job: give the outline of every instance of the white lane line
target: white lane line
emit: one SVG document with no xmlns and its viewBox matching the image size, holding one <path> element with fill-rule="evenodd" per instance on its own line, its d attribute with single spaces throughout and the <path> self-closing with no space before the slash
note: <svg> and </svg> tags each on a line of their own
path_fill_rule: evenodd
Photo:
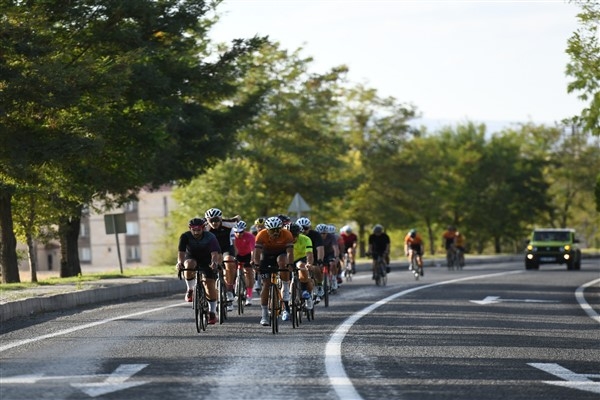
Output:
<svg viewBox="0 0 600 400">
<path fill-rule="evenodd" d="M 67 329 L 58 331 L 53 333 L 17 341 L 0 346 L 0 353 L 10 349 L 31 343 L 71 333 L 115 321 L 125 319 L 159 311 L 170 308 L 177 307 L 188 304 L 186 303 L 179 303 L 171 305 L 147 310 L 135 313 L 102 320 L 87 324 L 81 325 Z"/>
<path fill-rule="evenodd" d="M 506 272 L 474 276 L 450 280 L 416 287 L 396 293 L 373 304 L 354 314 L 341 323 L 332 335 L 325 348 L 325 360 L 326 372 L 330 383 L 340 399 L 349 400 L 362 400 L 362 398 L 355 389 L 345 372 L 341 357 L 341 345 L 346 334 L 353 325 L 364 316 L 392 300 L 410 293 L 433 287 L 466 281 L 521 273 L 525 271 L 518 270 Z"/>
<path fill-rule="evenodd" d="M 582 309 L 586 312 L 591 319 L 599 323 L 600 323 L 600 316 L 586 301 L 584 296 L 584 292 L 585 288 L 589 287 L 597 283 L 600 283 L 600 279 L 597 279 L 584 284 L 577 288 L 575 292 L 575 296 Z"/>
</svg>

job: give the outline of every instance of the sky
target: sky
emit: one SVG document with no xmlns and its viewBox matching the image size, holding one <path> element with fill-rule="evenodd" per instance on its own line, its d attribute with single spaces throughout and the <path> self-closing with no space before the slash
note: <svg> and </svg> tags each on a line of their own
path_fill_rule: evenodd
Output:
<svg viewBox="0 0 600 400">
<path fill-rule="evenodd" d="M 576 15 L 580 10 L 576 5 L 560 0 L 530 1 L 486 0 L 472 1 L 346 0 L 226 0 L 216 9 L 222 17 L 212 30 L 212 39 L 226 43 L 233 39 L 268 35 L 271 40 L 279 42 L 281 48 L 294 51 L 302 47 L 301 56 L 314 58 L 310 72 L 321 73 L 343 64 L 349 67 L 348 80 L 376 89 L 381 97 L 395 97 L 399 103 L 411 103 L 421 112 L 423 123 L 433 128 L 468 121 L 487 124 L 489 129 L 497 129 L 517 123 L 533 122 L 551 125 L 565 118 L 579 114 L 584 105 L 574 93 L 567 94 L 567 85 L 570 79 L 564 74 L 569 58 L 565 51 L 568 39 L 579 26 Z"/>
</svg>

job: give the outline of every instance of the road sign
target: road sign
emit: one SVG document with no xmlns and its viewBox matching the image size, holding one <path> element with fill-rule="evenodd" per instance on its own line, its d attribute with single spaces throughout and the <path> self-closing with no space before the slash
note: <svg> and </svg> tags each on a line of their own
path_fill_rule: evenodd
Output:
<svg viewBox="0 0 600 400">
<path fill-rule="evenodd" d="M 305 201 L 299 193 L 296 193 L 293 198 L 288 208 L 288 212 L 293 213 L 291 212 L 296 213 L 297 217 L 299 218 L 303 212 L 307 212 L 311 211 L 311 209 L 307 202 Z"/>
<path fill-rule="evenodd" d="M 123 273 L 123 269 L 121 257 L 120 248 L 118 237 L 119 233 L 127 233 L 125 214 L 121 213 L 122 214 L 108 214 L 104 215 L 104 218 L 106 234 L 115 234 L 119 264 L 121 274 Z"/>
</svg>

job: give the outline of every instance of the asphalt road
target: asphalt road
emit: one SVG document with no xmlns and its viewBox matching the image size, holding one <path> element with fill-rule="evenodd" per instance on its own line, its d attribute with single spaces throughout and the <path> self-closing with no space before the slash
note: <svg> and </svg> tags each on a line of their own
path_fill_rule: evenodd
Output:
<svg viewBox="0 0 600 400">
<path fill-rule="evenodd" d="M 259 306 L 248 307 L 241 317 L 235 311 L 223 325 L 209 326 L 206 332 L 196 333 L 191 308 L 182 295 L 132 301 L 40 315 L 30 319 L 10 320 L 0 327 L 0 399 L 189 399 L 492 399 L 598 399 L 600 390 L 600 266 L 597 260 L 587 260 L 580 271 L 567 271 L 562 266 L 545 266 L 538 271 L 525 271 L 521 263 L 467 266 L 463 271 L 448 271 L 444 268 L 427 268 L 423 279 L 416 282 L 408 272 L 395 267 L 386 287 L 375 287 L 368 273 L 359 273 L 332 297 L 328 309 L 318 304 L 314 321 L 305 321 L 295 330 L 289 322 L 282 322 L 277 336 L 259 324 Z"/>
</svg>

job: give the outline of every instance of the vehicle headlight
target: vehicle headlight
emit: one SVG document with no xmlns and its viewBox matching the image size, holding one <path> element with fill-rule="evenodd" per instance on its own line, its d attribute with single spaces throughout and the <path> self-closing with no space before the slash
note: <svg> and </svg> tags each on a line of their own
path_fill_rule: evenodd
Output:
<svg viewBox="0 0 600 400">
<path fill-rule="evenodd" d="M 528 254 L 527 253 L 526 258 L 529 260 L 533 259 L 533 254 Z"/>
<path fill-rule="evenodd" d="M 570 245 L 565 245 L 564 247 L 565 251 L 568 251 L 566 252 L 570 251 Z"/>
<path fill-rule="evenodd" d="M 569 254 L 564 254 L 564 256 L 563 256 L 565 260 L 569 260 L 570 256 Z"/>
<path fill-rule="evenodd" d="M 532 245 L 528 245 L 527 248 L 528 251 L 532 251 L 533 250 L 533 246 Z"/>
</svg>

